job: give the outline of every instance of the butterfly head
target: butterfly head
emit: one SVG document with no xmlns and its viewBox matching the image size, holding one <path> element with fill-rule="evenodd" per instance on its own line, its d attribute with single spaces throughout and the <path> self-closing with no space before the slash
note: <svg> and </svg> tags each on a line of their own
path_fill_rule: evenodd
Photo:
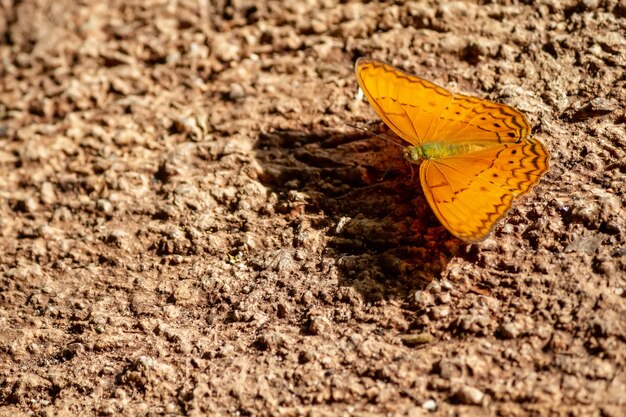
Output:
<svg viewBox="0 0 626 417">
<path fill-rule="evenodd" d="M 408 162 L 416 164 L 420 164 L 426 157 L 422 148 L 414 146 L 408 146 L 403 149 L 403 156 Z"/>
</svg>

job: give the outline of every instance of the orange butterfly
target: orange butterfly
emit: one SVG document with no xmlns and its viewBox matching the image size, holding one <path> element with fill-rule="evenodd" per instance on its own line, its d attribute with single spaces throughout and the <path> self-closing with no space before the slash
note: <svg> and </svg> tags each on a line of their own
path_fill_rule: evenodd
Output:
<svg viewBox="0 0 626 417">
<path fill-rule="evenodd" d="M 508 106 L 486 100 L 453 93 L 439 86 L 376 60 L 359 58 L 355 67 L 358 82 L 365 95 L 383 121 L 400 137 L 411 144 L 402 152 L 409 163 L 420 164 L 420 180 L 427 200 L 438 219 L 453 235 L 469 243 L 476 243 L 484 240 L 502 217 L 506 214 L 515 199 L 529 192 L 548 169 L 549 153 L 540 141 L 528 138 L 531 128 L 524 114 Z"/>
</svg>

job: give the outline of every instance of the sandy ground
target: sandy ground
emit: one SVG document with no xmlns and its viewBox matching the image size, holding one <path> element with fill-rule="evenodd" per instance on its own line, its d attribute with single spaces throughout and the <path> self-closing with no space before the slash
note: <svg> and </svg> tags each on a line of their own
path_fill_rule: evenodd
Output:
<svg viewBox="0 0 626 417">
<path fill-rule="evenodd" d="M 116 1 L 0 0 L 0 416 L 301 416 L 582 416 L 623 417 L 626 407 L 626 2 L 609 0 L 474 3 L 293 1 Z M 521 200 L 484 243 L 470 246 L 450 236 L 435 218 L 397 147 L 348 125 L 385 132 L 369 104 L 357 100 L 353 63 L 360 55 L 381 59 L 459 92 L 506 103 L 526 112 L 534 133 L 552 153 L 551 169 L 532 193 Z"/>
</svg>

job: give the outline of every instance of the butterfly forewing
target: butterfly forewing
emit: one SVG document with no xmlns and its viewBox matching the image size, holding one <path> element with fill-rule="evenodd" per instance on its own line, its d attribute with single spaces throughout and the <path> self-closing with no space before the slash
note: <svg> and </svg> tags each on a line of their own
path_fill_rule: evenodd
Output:
<svg viewBox="0 0 626 417">
<path fill-rule="evenodd" d="M 414 145 L 420 145 L 426 141 L 429 136 L 429 132 L 435 130 L 437 125 L 440 121 L 440 113 L 452 102 L 454 95 L 448 91 L 425 80 L 415 77 L 375 60 L 360 58 L 356 64 L 356 73 L 359 84 L 368 100 L 385 123 L 401 138 Z"/>
</svg>

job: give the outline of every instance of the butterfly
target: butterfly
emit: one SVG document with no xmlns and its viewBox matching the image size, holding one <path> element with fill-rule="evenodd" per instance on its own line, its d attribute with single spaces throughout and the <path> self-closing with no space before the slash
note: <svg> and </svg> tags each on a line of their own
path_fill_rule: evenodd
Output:
<svg viewBox="0 0 626 417">
<path fill-rule="evenodd" d="M 531 128 L 525 116 L 509 106 L 478 98 L 453 93 L 442 87 L 374 59 L 359 58 L 355 66 L 356 76 L 361 89 L 377 113 L 389 128 L 410 145 L 403 149 L 404 158 L 410 163 L 419 165 L 420 182 L 425 196 L 435 215 L 451 234 L 468 243 L 477 243 L 485 240 L 495 226 L 507 213 L 515 199 L 529 192 L 549 167 L 549 153 L 541 142 L 529 137 Z"/>
</svg>

